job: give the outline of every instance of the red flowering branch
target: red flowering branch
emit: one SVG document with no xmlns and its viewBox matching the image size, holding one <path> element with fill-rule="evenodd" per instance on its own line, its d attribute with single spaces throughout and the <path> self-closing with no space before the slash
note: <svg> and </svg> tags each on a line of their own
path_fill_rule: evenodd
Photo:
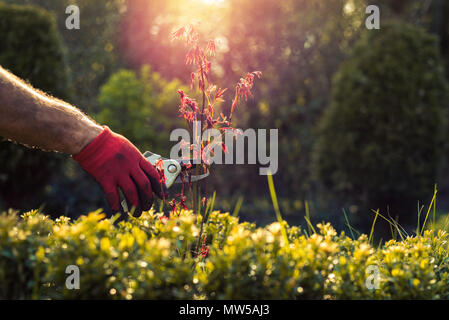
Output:
<svg viewBox="0 0 449 320">
<path fill-rule="evenodd" d="M 240 79 L 235 88 L 235 93 L 228 117 L 221 113 L 214 112 L 218 104 L 224 102 L 224 96 L 227 91 L 227 88 L 222 89 L 213 84 L 211 80 L 211 71 L 212 65 L 211 60 L 216 54 L 216 44 L 214 40 L 210 40 L 203 45 L 200 42 L 199 33 L 195 30 L 194 26 L 190 24 L 175 31 L 172 35 L 172 40 L 181 40 L 185 42 L 187 47 L 187 53 L 185 59 L 186 65 L 192 65 L 194 70 L 190 74 L 190 89 L 199 91 L 202 96 L 202 102 L 200 107 L 198 102 L 191 98 L 183 90 L 177 90 L 180 96 L 179 115 L 186 120 L 193 137 L 193 125 L 194 121 L 200 121 L 201 125 L 202 131 L 213 128 L 219 129 L 223 134 L 228 130 L 234 130 L 231 125 L 232 118 L 234 110 L 240 103 L 243 98 L 247 100 L 248 96 L 252 97 L 251 89 L 253 88 L 255 78 L 261 78 L 261 71 L 250 72 L 245 77 Z M 195 175 L 198 175 L 201 168 L 206 172 L 210 163 L 205 155 L 209 154 L 217 143 L 221 143 L 224 151 L 226 152 L 226 147 L 223 142 L 214 142 L 201 142 L 199 146 L 194 143 L 190 145 L 190 149 L 193 154 L 194 158 L 201 160 L 202 165 L 197 165 L 195 169 Z M 194 212 L 200 214 L 200 210 L 198 210 L 198 186 L 196 182 L 192 184 L 188 183 L 192 190 L 192 199 Z M 185 208 L 184 185 L 182 191 L 178 196 L 179 202 L 174 201 L 171 205 L 173 211 L 179 208 Z M 197 246 L 197 253 L 199 253 L 204 220 L 204 216 L 201 223 L 200 233 Z M 206 209 L 207 203 L 207 198 L 203 196 L 202 207 Z M 203 242 L 202 254 L 204 257 L 204 244 Z M 187 174 L 190 183 L 190 170 Z"/>
</svg>

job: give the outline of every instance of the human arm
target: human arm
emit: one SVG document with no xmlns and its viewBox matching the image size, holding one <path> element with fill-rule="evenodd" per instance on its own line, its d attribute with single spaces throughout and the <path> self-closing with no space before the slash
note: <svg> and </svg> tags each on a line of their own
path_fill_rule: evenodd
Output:
<svg viewBox="0 0 449 320">
<path fill-rule="evenodd" d="M 63 152 L 71 155 L 79 153 L 81 149 L 102 132 L 102 127 L 97 124 L 76 108 L 67 103 L 49 96 L 33 88 L 9 72 L 0 67 L 0 136 L 33 147 L 37 147 L 44 150 Z"/>
<path fill-rule="evenodd" d="M 158 196 L 163 197 L 163 187 L 158 172 L 141 154 L 139 150 L 125 138 L 96 123 L 75 107 L 67 103 L 50 96 L 33 88 L 9 72 L 0 67 L 0 136 L 26 145 L 44 150 L 61 152 L 69 154 L 100 184 L 104 191 L 113 212 L 117 212 L 120 208 L 118 192 L 118 187 L 122 190 L 130 206 L 136 207 L 136 211 L 147 210 L 151 207 L 153 190 Z"/>
</svg>

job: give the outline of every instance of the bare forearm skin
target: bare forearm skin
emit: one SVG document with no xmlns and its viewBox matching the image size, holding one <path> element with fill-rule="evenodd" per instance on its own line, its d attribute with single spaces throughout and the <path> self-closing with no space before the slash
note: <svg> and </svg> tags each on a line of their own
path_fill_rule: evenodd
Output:
<svg viewBox="0 0 449 320">
<path fill-rule="evenodd" d="M 0 136 L 25 145 L 39 148 L 43 150 L 61 152 L 73 155 L 78 153 L 102 131 L 102 127 L 97 124 L 76 108 L 67 103 L 49 96 L 33 88 L 12 74 L 0 67 Z"/>
</svg>

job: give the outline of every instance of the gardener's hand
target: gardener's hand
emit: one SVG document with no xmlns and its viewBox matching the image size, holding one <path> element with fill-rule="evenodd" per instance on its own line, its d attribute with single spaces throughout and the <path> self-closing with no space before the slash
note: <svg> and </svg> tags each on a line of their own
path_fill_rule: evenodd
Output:
<svg viewBox="0 0 449 320">
<path fill-rule="evenodd" d="M 153 191 L 161 198 L 164 198 L 165 193 L 165 186 L 161 179 L 159 174 L 153 165 L 148 162 L 134 145 L 124 137 L 111 131 L 108 127 L 104 126 L 104 130 L 92 141 L 73 157 L 82 167 L 87 172 L 94 177 L 103 189 L 113 213 L 121 210 L 118 191 L 119 187 L 125 196 L 129 208 L 135 207 L 134 215 L 140 215 L 142 210 L 149 210 L 153 202 Z"/>
</svg>

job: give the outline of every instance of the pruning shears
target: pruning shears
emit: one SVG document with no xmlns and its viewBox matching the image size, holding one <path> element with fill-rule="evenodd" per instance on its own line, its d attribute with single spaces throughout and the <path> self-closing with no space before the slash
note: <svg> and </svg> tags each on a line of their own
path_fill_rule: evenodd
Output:
<svg viewBox="0 0 449 320">
<path fill-rule="evenodd" d="M 177 159 L 170 159 L 164 158 L 160 155 L 153 153 L 149 151 L 145 151 L 143 155 L 153 166 L 156 166 L 156 163 L 162 160 L 162 167 L 164 171 L 165 179 L 166 177 L 165 184 L 166 188 L 168 189 L 174 184 L 186 182 L 192 182 L 199 181 L 209 176 L 209 172 L 199 175 L 191 175 L 185 179 L 181 176 L 184 172 L 190 168 L 192 168 L 197 164 L 193 164 L 191 160 Z M 127 204 L 125 200 L 120 203 L 125 211 L 129 211 Z"/>
<path fill-rule="evenodd" d="M 149 151 L 146 151 L 143 155 L 154 167 L 158 161 L 161 160 L 163 161 L 163 165 L 164 173 L 166 179 L 165 184 L 168 190 L 174 183 L 183 183 L 183 179 L 181 179 L 180 174 L 186 171 L 188 167 L 190 168 L 195 166 L 191 160 L 177 159 L 168 159 L 156 154 Z M 194 176 L 196 175 L 191 175 L 188 179 L 188 181 L 193 182 L 201 180 L 209 176 L 209 172 L 203 173 L 205 174 Z"/>
</svg>

